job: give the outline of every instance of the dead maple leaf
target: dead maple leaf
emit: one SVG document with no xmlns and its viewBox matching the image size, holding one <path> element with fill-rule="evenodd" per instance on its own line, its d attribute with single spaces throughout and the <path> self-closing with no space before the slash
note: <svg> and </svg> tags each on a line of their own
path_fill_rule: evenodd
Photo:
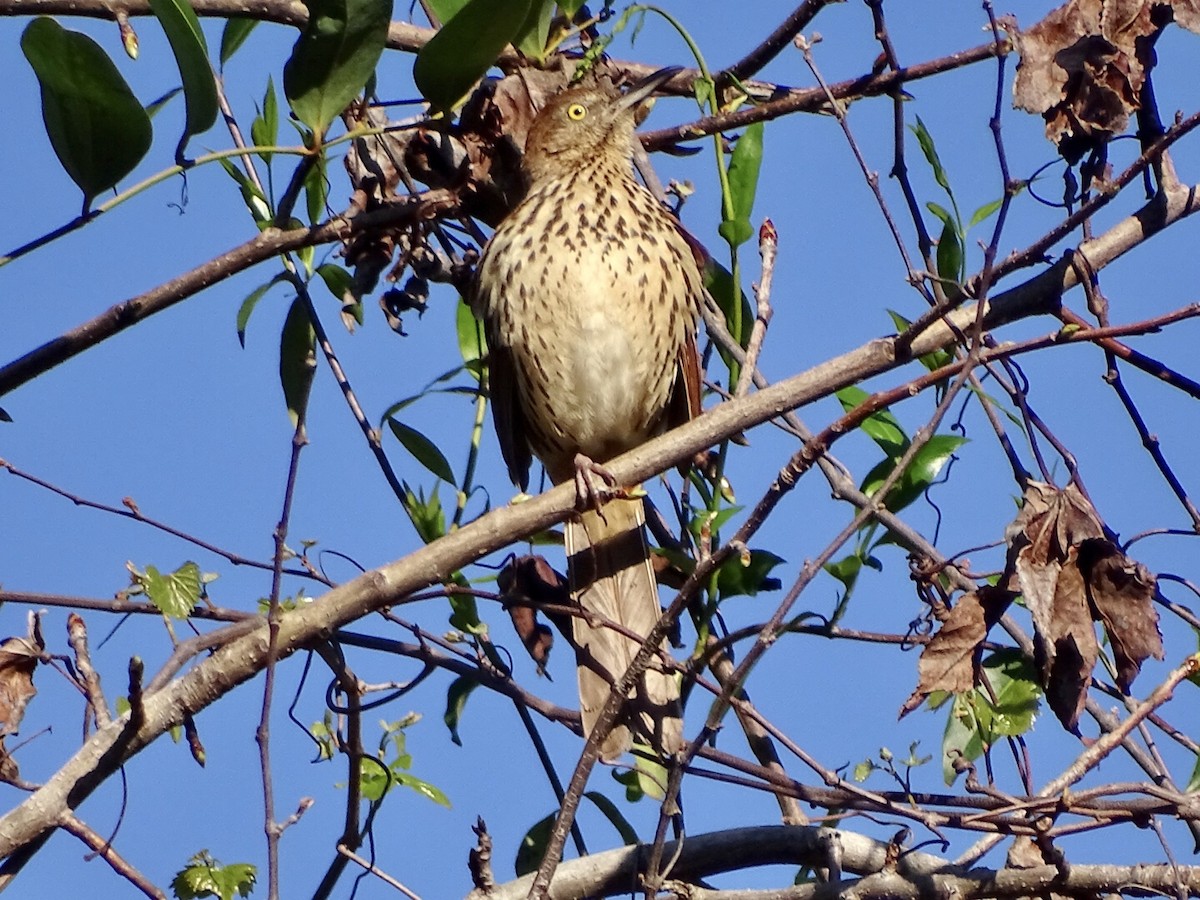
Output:
<svg viewBox="0 0 1200 900">
<path fill-rule="evenodd" d="M 999 587 L 983 586 L 976 591 L 961 597 L 948 614 L 938 631 L 924 648 L 918 662 L 918 684 L 899 712 L 900 719 L 919 706 L 929 694 L 935 691 L 962 693 L 970 690 L 978 683 L 980 655 L 988 631 L 999 619 L 1014 597 L 1012 593 Z"/>
<path fill-rule="evenodd" d="M 1025 31 L 1012 30 L 1020 58 L 1014 88 L 1014 105 L 1045 118 L 1047 138 L 1057 146 L 1061 155 L 1072 164 L 1127 130 L 1130 116 L 1139 109 L 1142 88 L 1154 64 L 1154 43 L 1162 29 L 1173 20 L 1192 31 L 1200 31 L 1200 14 L 1196 0 L 1071 0 Z"/>
</svg>

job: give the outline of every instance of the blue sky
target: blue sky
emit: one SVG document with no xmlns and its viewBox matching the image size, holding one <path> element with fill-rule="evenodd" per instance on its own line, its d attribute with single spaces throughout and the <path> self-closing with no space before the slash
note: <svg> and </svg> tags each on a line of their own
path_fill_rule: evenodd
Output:
<svg viewBox="0 0 1200 900">
<path fill-rule="evenodd" d="M 292 437 L 277 378 L 277 342 L 289 297 L 279 288 L 258 305 L 242 350 L 234 330 L 237 307 L 274 269 L 262 265 L 158 315 L 2 398 L 15 423 L 0 425 L 0 458 L 81 496 L 112 505 L 132 496 L 144 513 L 246 556 L 269 560 Z M 769 215 L 781 233 L 773 322 L 760 365 L 771 379 L 792 374 L 891 330 L 887 308 L 915 318 L 923 309 L 836 123 L 831 117 L 795 116 L 766 125 L 764 170 L 753 220 Z M 448 677 L 440 675 L 366 720 L 424 713 L 408 734 L 414 772 L 450 795 L 451 811 L 402 791 L 388 799 L 376 830 L 378 862 L 426 899 L 468 891 L 469 824 L 482 815 L 495 837 L 497 876 L 507 879 L 519 837 L 555 805 L 510 702 L 478 691 L 470 699 L 456 748 L 440 723 Z M 251 237 L 255 230 L 229 178 L 212 165 L 167 182 L 88 227 L 0 271 L 0 362 L 7 362 L 61 332 Z M 128 804 L 115 845 L 160 886 L 201 847 L 225 861 L 264 862 L 255 726 L 263 693 L 258 679 L 198 716 L 209 765 L 200 771 L 183 748 L 163 738 L 127 766 Z M 886 745 L 900 755 L 917 739 L 923 754 L 937 753 L 944 716 L 920 711 L 896 725 L 894 714 L 915 684 L 915 654 L 871 646 L 791 637 L 766 656 L 748 686 L 762 711 L 829 767 L 852 765 Z M 249 610 L 269 591 L 269 576 L 233 566 L 139 524 L 81 508 L 12 476 L 0 477 L 0 583 L 5 588 L 104 598 L 126 586 L 125 562 L 170 569 L 191 558 L 221 577 L 209 589 L 217 604 Z M 1074 452 L 1101 514 L 1125 537 L 1153 527 L 1187 525 L 1103 381 L 1103 355 L 1087 346 L 1025 358 L 1033 405 Z M 290 541 L 312 540 L 369 568 L 399 558 L 419 543 L 373 462 L 326 368 L 316 378 Z M 0 19 L 0 60 L 9 126 L 0 132 L 1 249 L 7 250 L 70 219 L 80 201 L 40 128 L 37 83 L 17 48 L 24 20 Z M 456 363 L 453 293 L 437 287 L 426 315 L 407 319 L 408 339 L 389 332 L 371 297 L 365 327 L 351 337 L 339 329 L 335 302 L 319 297 L 342 360 L 371 419 Z M 282 840 L 283 895 L 304 896 L 328 864 L 341 820 L 340 764 L 311 766 L 312 745 L 283 715 L 300 682 L 299 656 L 281 668 L 273 760 L 280 817 L 308 794 L 318 802 Z M 987 123 L 994 97 L 994 62 L 909 85 L 908 122 L 919 115 L 934 135 L 964 211 L 990 202 L 1002 191 Z M 935 499 L 943 516 L 938 546 L 948 554 L 1001 538 L 1017 493 L 998 448 L 974 405 L 967 417 L 969 443 Z M 1116 322 L 1145 318 L 1196 300 L 1196 224 L 1186 221 L 1103 273 Z M 851 516 L 812 473 L 782 506 L 759 542 L 788 560 L 777 572 L 787 585 Z M 82 703 L 59 675 L 42 668 L 20 738 L 37 735 L 18 757 L 24 778 L 43 780 L 78 746 Z M 911 64 L 985 41 L 977 4 L 911 1 L 890 10 L 901 59 Z M 57 835 L 11 888 L 19 898 L 78 893 L 118 898 L 132 891 L 70 837 Z M 704 0 L 675 9 L 716 69 L 741 56 L 776 24 L 783 6 L 752 2 L 730 21 L 728 5 Z M 87 614 L 92 644 L 110 699 L 123 692 L 126 661 L 137 653 L 152 673 L 171 651 L 160 622 Z M 1197 418 L 1182 396 L 1129 370 L 1125 377 L 1185 486 L 1197 484 Z M 919 612 L 901 551 L 882 550 L 885 572 L 864 578 L 845 625 L 901 633 Z M 844 4 L 821 14 L 816 59 L 829 82 L 864 73 L 876 55 L 866 5 Z M 245 128 L 270 74 L 277 82 L 295 33 L 263 25 L 227 68 L 225 89 Z M 63 21 L 97 37 L 146 103 L 173 87 L 177 78 L 166 42 L 151 20 L 138 20 L 141 59 L 123 59 L 115 25 Z M 685 793 L 690 832 L 778 821 L 771 799 L 697 781 Z M 689 179 L 698 187 L 682 218 L 716 252 L 720 244 L 711 143 L 696 158 L 655 158 L 661 178 Z M 472 403 L 454 395 L 427 399 L 405 411 L 405 421 L 436 438 L 458 473 L 466 458 Z M 891 166 L 889 101 L 855 103 L 850 123 L 909 240 Z M 1160 44 L 1159 101 L 1165 117 L 1195 109 L 1194 35 L 1170 32 Z M 764 426 L 732 463 L 739 503 L 753 503 L 795 446 Z M 500 609 L 484 608 L 496 641 L 513 649 L 517 676 L 527 688 L 574 706 L 574 676 L 562 641 L 552 664 L 553 682 L 537 679 Z M 1064 843 L 1072 861 L 1162 861 L 1162 851 L 1149 833 L 1125 830 Z M 1006 91 L 1004 127 L 1011 170 L 1020 178 L 1055 157 L 1037 119 L 1010 109 Z M 670 65 L 690 62 L 680 39 L 651 17 L 631 48 L 628 32 L 613 45 L 612 55 Z M 1038 784 L 1053 778 L 1081 748 L 1046 715 L 1028 738 Z M 1194 377 L 1196 324 L 1185 323 L 1134 345 Z M 1024 196 L 1017 201 L 1000 253 L 1024 246 L 1060 216 Z M 1186 537 L 1141 541 L 1134 554 L 1149 566 L 1197 578 Z M 184 110 L 177 101 L 157 117 L 155 147 L 128 183 L 170 164 Z M 1191 633 L 1168 621 L 1166 663 L 1148 665 L 1134 692 L 1142 696 L 1196 644 Z M 418 670 L 401 660 L 351 651 L 351 665 L 367 682 L 404 681 Z M 112 778 L 79 812 L 102 835 L 113 829 L 123 796 Z M 378 70 L 381 96 L 412 97 L 411 58 L 392 52 Z M 495 505 L 512 496 L 489 426 L 480 475 Z M 583 744 L 561 727 L 542 728 L 561 775 L 568 775 Z M 295 706 L 305 724 L 321 718 L 326 674 L 316 665 Z M 834 449 L 859 479 L 878 459 L 873 444 L 852 435 Z M 785 52 L 762 77 L 799 86 L 813 81 L 798 52 Z M 767 618 L 777 595 L 765 594 L 727 607 L 731 628 Z M 398 611 L 436 633 L 446 631 L 446 604 L 433 601 Z M 656 128 L 695 117 L 690 100 L 660 102 L 648 124 Z M 799 608 L 830 612 L 839 586 L 824 578 L 802 597 Z M 592 850 L 615 846 L 619 839 L 592 809 L 582 819 Z M 940 199 L 913 143 L 908 159 L 921 200 Z M 894 410 L 911 432 L 924 421 L 933 404 L 926 396 Z M 65 653 L 65 609 L 50 609 L 44 623 L 53 650 Z M 433 479 L 384 441 L 401 475 L 429 489 Z M 1198 721 L 1194 688 L 1168 709 L 1177 725 Z M 0 632 L 23 633 L 26 609 L 10 603 L 0 611 Z M 788 883 L 791 873 L 776 871 L 723 880 L 749 886 Z M 651 834 L 656 812 L 646 803 L 623 809 L 644 834 Z M 1006 9 L 1030 24 L 1052 4 L 1015 0 Z M 1162 742 L 1173 773 L 1184 782 L 1195 760 Z M 1133 189 L 1100 217 L 1101 226 L 1131 212 L 1139 201 Z M 938 511 L 920 502 L 905 517 L 930 533 Z M 918 771 L 914 784 L 933 792 L 943 788 L 936 762 Z M 839 414 L 830 400 L 801 413 L 816 428 Z M 1053 323 L 1038 320 L 1008 329 L 1005 340 L 1052 331 Z M 1186 182 L 1200 160 L 1185 140 L 1175 157 Z M 343 559 L 328 554 L 318 559 L 340 581 L 356 573 Z M 193 149 L 226 147 L 229 137 L 216 128 L 193 142 Z M 895 827 L 855 818 L 847 826 L 888 838 Z M 1011 761 L 1001 751 L 995 763 L 1003 787 L 1015 790 Z M 1133 776 L 1115 756 L 1101 771 L 1105 782 Z M 1000 567 L 1002 552 L 971 553 L 978 570 Z M 1112 148 L 1117 167 L 1137 156 L 1134 142 Z M 592 786 L 620 797 L 607 772 L 597 771 Z M 721 737 L 722 748 L 744 751 L 732 724 Z M 395 896 L 368 879 L 358 897 Z M 20 802 L 16 790 L 0 786 L 0 808 Z M 1176 852 L 1187 857 L 1186 833 L 1169 831 Z M 746 246 L 747 282 L 757 277 L 757 259 Z M 813 774 L 788 759 L 789 773 L 810 782 Z M 380 621 L 355 627 L 401 637 Z M 219 44 L 219 23 L 207 21 L 210 47 Z M 687 722 L 696 729 L 706 709 L 697 704 Z M 867 387 L 899 384 L 899 372 Z"/>
</svg>

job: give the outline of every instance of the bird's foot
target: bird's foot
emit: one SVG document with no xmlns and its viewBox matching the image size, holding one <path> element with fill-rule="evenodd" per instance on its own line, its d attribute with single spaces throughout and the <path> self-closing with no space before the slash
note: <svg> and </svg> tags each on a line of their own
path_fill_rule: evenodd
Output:
<svg viewBox="0 0 1200 900">
<path fill-rule="evenodd" d="M 579 510 L 593 510 L 603 517 L 602 505 L 609 500 L 629 497 L 629 492 L 618 485 L 617 479 L 607 468 L 581 453 L 577 453 L 574 459 L 577 506 Z"/>
</svg>

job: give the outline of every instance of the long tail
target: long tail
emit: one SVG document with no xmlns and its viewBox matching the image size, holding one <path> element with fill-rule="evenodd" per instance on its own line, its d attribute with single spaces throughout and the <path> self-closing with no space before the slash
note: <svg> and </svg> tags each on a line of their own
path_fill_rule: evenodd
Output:
<svg viewBox="0 0 1200 900">
<path fill-rule="evenodd" d="M 647 636 L 662 614 L 643 527 L 645 519 L 642 499 L 614 499 L 604 504 L 602 514 L 588 510 L 568 522 L 565 531 L 571 592 L 581 607 L 642 637 Z M 670 755 L 682 747 L 678 680 L 653 660 L 630 694 L 625 713 L 600 747 L 601 758 L 609 762 L 631 748 L 631 725 L 638 739 Z M 578 680 L 584 733 L 589 735 L 610 693 L 612 683 L 623 675 L 642 644 L 603 624 L 592 625 L 580 617 L 573 618 L 573 630 L 578 656 Z"/>
</svg>

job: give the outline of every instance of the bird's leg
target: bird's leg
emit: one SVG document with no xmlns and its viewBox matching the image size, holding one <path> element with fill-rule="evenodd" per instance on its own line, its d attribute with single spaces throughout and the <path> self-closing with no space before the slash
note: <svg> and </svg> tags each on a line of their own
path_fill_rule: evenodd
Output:
<svg viewBox="0 0 1200 900">
<path fill-rule="evenodd" d="M 577 453 L 574 459 L 575 474 L 574 478 L 577 496 L 577 506 L 580 510 L 591 509 L 603 518 L 602 505 L 610 499 L 619 498 L 626 498 L 630 495 L 627 490 L 618 486 L 616 477 L 605 467 L 582 453 Z"/>
</svg>

